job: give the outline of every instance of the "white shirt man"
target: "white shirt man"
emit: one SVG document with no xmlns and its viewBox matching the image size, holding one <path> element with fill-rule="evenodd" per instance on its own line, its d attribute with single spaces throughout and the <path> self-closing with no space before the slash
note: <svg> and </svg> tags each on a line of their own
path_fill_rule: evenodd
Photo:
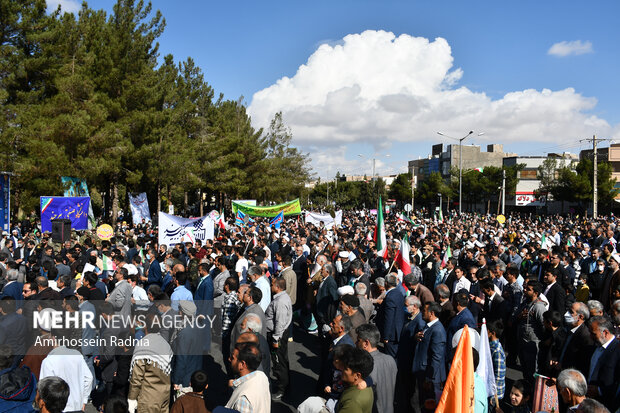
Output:
<svg viewBox="0 0 620 413">
<path fill-rule="evenodd" d="M 40 379 L 50 376 L 57 376 L 63 379 L 69 385 L 70 393 L 67 403 L 63 411 L 82 411 L 88 401 L 93 382 L 93 376 L 86 363 L 82 355 L 79 351 L 60 346 L 61 347 L 54 348 L 42 362 L 40 373 Z"/>
</svg>

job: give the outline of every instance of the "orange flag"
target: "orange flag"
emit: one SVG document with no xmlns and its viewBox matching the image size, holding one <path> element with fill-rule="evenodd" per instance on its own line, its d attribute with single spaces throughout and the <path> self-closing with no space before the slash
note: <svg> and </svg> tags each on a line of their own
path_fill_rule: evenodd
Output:
<svg viewBox="0 0 620 413">
<path fill-rule="evenodd" d="M 468 327 L 465 326 L 455 353 L 450 371 L 435 413 L 474 413 L 474 368 L 471 339 Z"/>
</svg>

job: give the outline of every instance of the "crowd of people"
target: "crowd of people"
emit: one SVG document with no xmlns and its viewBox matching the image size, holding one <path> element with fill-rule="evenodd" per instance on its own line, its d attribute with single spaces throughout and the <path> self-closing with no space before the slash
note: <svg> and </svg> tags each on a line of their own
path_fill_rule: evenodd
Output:
<svg viewBox="0 0 620 413">
<path fill-rule="evenodd" d="M 204 412 L 208 411 L 269 412 L 274 402 L 286 401 L 295 388 L 290 379 L 289 345 L 295 333 L 315 336 L 320 344 L 317 386 L 297 408 L 299 412 L 433 412 L 440 399 L 463 327 L 478 331 L 486 324 L 495 380 L 492 387 L 475 375 L 475 412 L 530 412 L 534 405 L 536 377 L 545 376 L 558 393 L 558 411 L 615 412 L 620 406 L 620 255 L 617 248 L 620 232 L 614 216 L 594 220 L 583 217 L 511 215 L 501 224 L 494 216 L 453 213 L 440 220 L 422 214 L 411 218 L 393 212 L 385 218 L 386 246 L 377 252 L 377 217 L 366 210 L 346 212 L 340 226 L 306 224 L 301 216 L 288 218 L 278 229 L 265 220 L 217 229 L 215 239 L 160 245 L 156 226 L 118 224 L 113 238 L 102 241 L 89 232 L 75 234 L 68 242 L 56 243 L 26 220 L 0 239 L 0 412 L 78 412 L 90 404 L 104 412 Z M 229 379 L 226 405 L 212 406 L 204 395 L 209 383 L 204 358 L 219 350 Z M 479 334 L 472 351 L 475 366 L 482 358 Z M 96 319 L 71 329 L 69 320 Z M 119 317 L 135 322 L 119 325 L 109 321 Z M 506 377 L 509 368 L 519 377 Z"/>
</svg>

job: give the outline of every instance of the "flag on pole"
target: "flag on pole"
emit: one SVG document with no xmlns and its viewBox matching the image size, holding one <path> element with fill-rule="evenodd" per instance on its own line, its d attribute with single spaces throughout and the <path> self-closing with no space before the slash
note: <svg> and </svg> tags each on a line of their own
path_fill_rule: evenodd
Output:
<svg viewBox="0 0 620 413">
<path fill-rule="evenodd" d="M 105 255 L 102 256 L 102 261 L 103 271 L 114 271 L 116 270 L 116 266 L 113 260 Z"/>
<path fill-rule="evenodd" d="M 237 210 L 237 212 L 235 220 L 235 224 L 240 226 L 244 226 L 245 224 L 245 220 L 246 214 L 241 211 L 242 210 Z"/>
<path fill-rule="evenodd" d="M 397 218 L 398 222 L 412 223 L 411 219 L 406 216 L 402 213 L 400 214 L 399 214 Z"/>
<path fill-rule="evenodd" d="M 270 225 L 274 225 L 276 229 L 279 229 L 284 220 L 283 211 L 281 211 L 270 221 Z"/>
<path fill-rule="evenodd" d="M 409 259 L 410 251 L 410 247 L 407 234 L 401 242 L 399 251 L 396 258 L 396 261 L 398 264 L 404 276 L 411 273 L 410 257 Z"/>
<path fill-rule="evenodd" d="M 473 413 L 475 400 L 474 395 L 474 369 L 471 336 L 468 327 L 465 326 L 461 335 L 441 397 L 435 411 L 449 413 Z"/>
<path fill-rule="evenodd" d="M 442 223 L 444 220 L 442 211 L 440 208 L 439 213 L 439 219 Z"/>
<path fill-rule="evenodd" d="M 478 167 L 473 169 L 475 170 L 473 171 L 476 171 L 482 173 L 483 173 L 484 169 L 484 167 Z"/>
<path fill-rule="evenodd" d="M 494 397 L 496 393 L 496 382 L 493 367 L 492 357 L 490 349 L 490 345 L 487 331 L 486 320 L 484 319 L 481 327 L 480 336 L 480 340 L 479 363 L 476 371 L 478 375 L 486 385 L 487 395 L 490 398 Z"/>
<path fill-rule="evenodd" d="M 377 255 L 384 258 L 387 258 L 388 250 L 386 237 L 385 232 L 385 227 L 383 217 L 383 210 L 381 201 L 381 197 L 379 197 L 379 203 L 377 211 L 377 218 L 375 230 L 375 236 L 374 238 L 376 242 Z"/>
<path fill-rule="evenodd" d="M 216 224 L 220 229 L 225 230 L 226 228 L 225 220 L 224 211 L 222 211 L 219 216 L 216 222 Z"/>
<path fill-rule="evenodd" d="M 443 256 L 442 261 L 440 267 L 442 270 L 447 265 L 448 259 L 452 257 L 452 253 L 451 250 L 450 245 L 449 243 L 447 249 L 445 252 Z"/>
<path fill-rule="evenodd" d="M 254 249 L 256 247 L 258 243 L 257 241 L 256 234 L 254 234 L 253 237 L 252 241 Z"/>
<path fill-rule="evenodd" d="M 570 247 L 574 246 L 573 242 L 572 242 L 570 237 L 569 237 L 567 242 L 567 246 Z"/>
</svg>

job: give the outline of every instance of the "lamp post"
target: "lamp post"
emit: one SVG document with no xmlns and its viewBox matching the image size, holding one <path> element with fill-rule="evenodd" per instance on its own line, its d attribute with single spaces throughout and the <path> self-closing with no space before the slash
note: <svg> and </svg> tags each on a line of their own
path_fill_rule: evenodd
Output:
<svg viewBox="0 0 620 413">
<path fill-rule="evenodd" d="M 371 180 L 374 180 L 375 176 L 375 168 L 377 156 L 378 155 L 374 154 L 372 160 L 372 175 Z M 368 159 L 367 157 L 361 154 L 358 154 L 357 156 L 364 159 Z M 391 157 L 390 153 L 383 156 L 387 158 Z"/>
<path fill-rule="evenodd" d="M 462 138 L 458 139 L 445 134 L 441 132 L 436 133 L 440 135 L 452 139 L 459 141 L 459 214 L 463 213 L 462 212 L 462 142 L 468 137 L 474 133 L 473 131 L 469 131 L 469 133 Z M 477 135 L 480 136 L 485 134 L 482 132 Z"/>
</svg>

